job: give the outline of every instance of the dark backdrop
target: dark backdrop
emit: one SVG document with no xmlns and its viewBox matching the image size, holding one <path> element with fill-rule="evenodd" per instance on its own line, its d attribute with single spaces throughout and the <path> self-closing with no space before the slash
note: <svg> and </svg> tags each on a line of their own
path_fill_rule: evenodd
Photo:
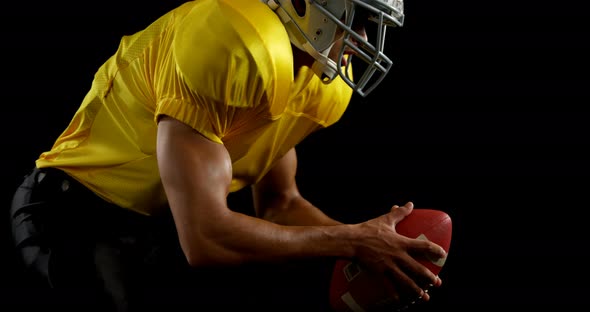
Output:
<svg viewBox="0 0 590 312">
<path fill-rule="evenodd" d="M 378 91 L 362 99 L 356 96 L 339 124 L 313 135 L 300 146 L 299 182 L 302 193 L 331 215 L 347 222 L 357 222 L 387 211 L 391 205 L 411 200 L 418 206 L 446 210 L 453 219 L 454 238 L 446 267 L 441 273 L 445 285 L 435 291 L 429 308 L 466 306 L 471 308 L 556 307 L 568 310 L 588 308 L 586 297 L 590 278 L 585 260 L 588 243 L 586 216 L 590 172 L 588 162 L 588 119 L 590 51 L 588 47 L 590 13 L 574 1 L 520 0 L 505 2 L 412 0 L 406 2 L 406 26 L 392 33 L 388 47 L 393 53 L 397 64 Z M 35 0 L 6 6 L 1 10 L 2 73 L 0 83 L 3 99 L 3 206 L 7 209 L 12 191 L 41 151 L 47 150 L 69 120 L 90 84 L 95 69 L 114 52 L 122 35 L 131 34 L 182 1 L 143 1 L 133 0 L 80 2 Z M 16 278 L 11 256 L 2 257 L 2 300 L 9 305 Z M 247 191 L 233 195 L 233 201 L 248 208 Z"/>
</svg>

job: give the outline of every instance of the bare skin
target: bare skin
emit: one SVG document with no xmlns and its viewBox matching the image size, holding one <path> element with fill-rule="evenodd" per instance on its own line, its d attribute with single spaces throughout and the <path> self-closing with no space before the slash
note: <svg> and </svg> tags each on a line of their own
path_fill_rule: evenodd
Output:
<svg viewBox="0 0 590 312">
<path fill-rule="evenodd" d="M 297 160 L 295 149 L 291 150 L 279 160 L 260 182 L 252 186 L 254 205 L 257 216 L 251 216 L 233 211 L 227 206 L 227 198 L 232 177 L 232 161 L 224 146 L 209 140 L 182 122 L 168 117 L 162 117 L 159 122 L 157 138 L 157 155 L 160 173 L 177 229 L 182 248 L 188 262 L 193 266 L 229 266 L 252 262 L 284 261 L 291 259 L 329 256 L 333 257 L 356 258 L 372 270 L 391 276 L 394 287 L 402 301 L 402 294 L 410 298 L 420 297 L 427 302 L 430 297 L 426 291 L 430 286 L 439 287 L 442 281 L 410 255 L 444 257 L 445 253 L 441 247 L 431 242 L 408 238 L 396 233 L 394 226 L 413 210 L 413 203 L 392 207 L 391 212 L 359 224 L 343 224 L 329 217 L 302 196 L 299 191 L 295 179 Z M 302 66 L 307 58 L 295 55 L 297 66 Z"/>
<path fill-rule="evenodd" d="M 232 176 L 231 160 L 224 146 L 206 139 L 193 129 L 175 119 L 164 117 L 158 124 L 158 157 L 160 172 L 177 228 L 181 245 L 188 261 L 192 266 L 215 265 L 235 265 L 255 261 L 279 261 L 298 258 L 330 256 L 356 258 L 377 272 L 390 272 L 397 290 L 402 288 L 404 293 L 411 293 L 428 300 L 428 294 L 424 293 L 429 284 L 440 286 L 440 279 L 409 255 L 422 254 L 441 258 L 446 254 L 441 247 L 427 241 L 409 239 L 395 233 L 395 225 L 412 211 L 412 203 L 392 208 L 391 212 L 363 223 L 347 225 L 331 219 L 302 197 L 295 184 L 296 157 L 294 148 L 282 158 L 260 183 L 253 186 L 255 205 L 259 218 L 232 211 L 226 201 Z"/>
</svg>

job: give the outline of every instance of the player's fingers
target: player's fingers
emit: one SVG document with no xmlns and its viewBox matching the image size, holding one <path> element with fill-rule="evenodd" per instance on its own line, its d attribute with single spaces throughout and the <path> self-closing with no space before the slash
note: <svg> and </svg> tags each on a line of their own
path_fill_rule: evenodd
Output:
<svg viewBox="0 0 590 312">
<path fill-rule="evenodd" d="M 430 299 L 428 293 L 425 293 L 425 295 L 421 297 L 416 298 L 408 302 L 404 302 L 396 311 L 397 312 L 407 311 L 413 305 L 422 301 L 429 301 Z"/>
<path fill-rule="evenodd" d="M 415 281 L 422 289 L 427 289 L 434 286 L 438 287 L 441 283 L 440 278 L 427 267 L 423 264 L 425 260 L 430 261 L 427 257 L 420 253 L 416 254 L 409 250 L 407 257 L 402 263 L 401 261 L 397 264 L 403 265 L 403 269 L 409 277 Z"/>
<path fill-rule="evenodd" d="M 409 202 L 401 206 L 397 205 L 395 205 L 392 207 L 390 212 L 393 219 L 394 224 L 396 224 L 403 220 L 406 216 L 410 214 L 414 207 L 413 202 Z"/>
<path fill-rule="evenodd" d="M 412 278 L 413 273 L 404 271 L 400 266 L 392 264 L 389 265 L 389 270 L 386 271 L 385 274 L 389 279 L 402 298 L 412 298 L 423 297 L 425 293 L 424 289 L 419 285 L 417 281 Z M 415 262 L 410 256 L 404 262 Z"/>
<path fill-rule="evenodd" d="M 430 261 L 434 263 L 438 263 L 442 262 L 446 259 L 447 253 L 441 246 L 431 241 L 419 239 L 415 239 L 408 245 L 408 249 L 411 254 L 425 258 Z"/>
<path fill-rule="evenodd" d="M 428 289 L 424 289 L 423 295 L 415 297 L 403 297 L 400 292 L 397 285 L 395 287 L 393 283 L 383 283 L 384 286 L 388 295 L 388 301 L 396 305 L 400 309 L 409 307 L 409 306 L 421 301 L 430 301 L 430 294 L 428 293 Z"/>
</svg>

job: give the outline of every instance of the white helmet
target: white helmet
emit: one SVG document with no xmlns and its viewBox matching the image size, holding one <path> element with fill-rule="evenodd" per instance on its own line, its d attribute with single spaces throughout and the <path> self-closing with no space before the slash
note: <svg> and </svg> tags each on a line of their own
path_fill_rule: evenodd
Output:
<svg viewBox="0 0 590 312">
<path fill-rule="evenodd" d="M 261 0 L 269 5 L 278 15 L 285 26 L 291 41 L 296 47 L 310 54 L 315 60 L 312 69 L 325 83 L 330 83 L 338 74 L 354 90 L 362 96 L 366 96 L 380 83 L 392 66 L 392 61 L 383 52 L 387 26 L 402 27 L 404 18 L 403 7 L 403 0 Z M 351 55 L 344 51 L 355 51 L 354 55 L 367 63 L 362 75 L 356 75 L 355 82 L 349 75 L 349 69 Z M 338 54 L 337 63 L 327 57 L 336 39 L 336 35 L 339 28 L 344 32 L 343 44 Z M 367 40 L 364 34 L 358 34 L 358 23 L 366 23 L 367 19 L 377 26 L 371 40 Z M 344 57 L 348 57 L 347 68 L 342 67 Z"/>
</svg>

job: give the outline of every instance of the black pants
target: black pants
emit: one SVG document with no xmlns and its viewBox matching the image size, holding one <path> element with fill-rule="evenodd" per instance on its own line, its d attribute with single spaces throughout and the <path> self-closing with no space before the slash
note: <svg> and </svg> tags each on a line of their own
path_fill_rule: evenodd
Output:
<svg viewBox="0 0 590 312">
<path fill-rule="evenodd" d="M 192 268 L 188 266 L 180 247 L 171 215 L 167 213 L 160 216 L 144 216 L 107 203 L 59 169 L 35 169 L 24 180 L 14 194 L 10 214 L 14 247 L 21 260 L 24 278 L 22 293 L 31 300 L 26 300 L 29 306 L 52 306 L 79 311 L 223 311 L 244 310 L 267 311 L 328 311 L 328 290 L 333 259 L 304 260 L 280 264 L 257 264 L 228 268 Z"/>
</svg>

